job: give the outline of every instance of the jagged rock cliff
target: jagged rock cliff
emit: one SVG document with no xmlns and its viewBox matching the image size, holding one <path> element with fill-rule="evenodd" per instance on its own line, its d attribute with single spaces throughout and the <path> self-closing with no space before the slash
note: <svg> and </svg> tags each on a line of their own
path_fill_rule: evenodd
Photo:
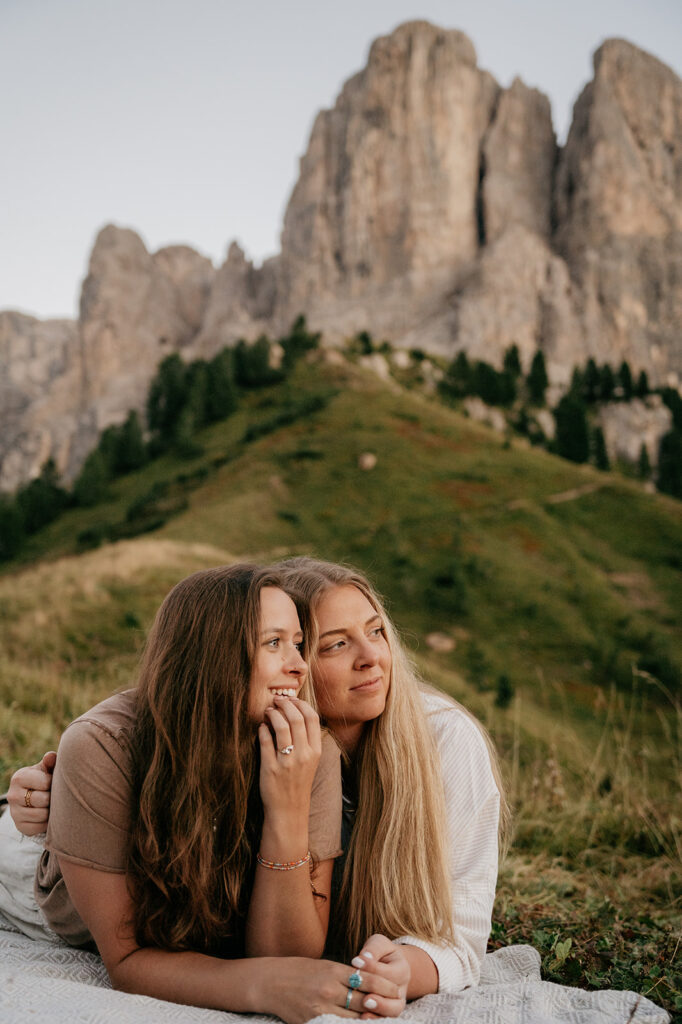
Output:
<svg viewBox="0 0 682 1024">
<path fill-rule="evenodd" d="M 214 272 L 211 262 L 184 245 L 164 248 L 152 256 L 134 231 L 108 226 L 98 234 L 82 289 L 79 321 L 39 320 L 11 312 L 0 313 L 0 490 L 12 490 L 39 472 L 46 459 L 52 456 L 67 481 L 72 479 L 105 426 L 123 421 L 129 409 L 143 410 L 149 385 L 160 360 L 170 352 L 183 349 L 198 331 L 203 321 Z"/>
<path fill-rule="evenodd" d="M 573 124 L 564 150 L 557 147 L 547 98 L 518 79 L 506 90 L 477 65 L 473 44 L 462 33 L 412 21 L 372 44 L 366 68 L 346 82 L 333 109 L 318 114 L 284 219 L 281 253 L 257 269 L 235 243 L 220 270 L 188 247 L 172 247 L 150 255 L 136 233 L 108 226 L 97 238 L 83 290 L 79 322 L 38 321 L 12 313 L 0 314 L 0 489 L 10 489 L 36 473 L 50 453 L 69 480 L 102 428 L 141 406 L 160 358 L 179 349 L 189 357 L 208 356 L 241 337 L 283 333 L 300 312 L 332 343 L 364 328 L 397 344 L 452 356 L 460 349 L 495 362 L 514 341 L 526 363 L 541 345 L 553 383 L 566 383 L 573 365 L 590 355 L 614 365 L 627 358 L 635 372 L 645 368 L 652 383 L 676 383 L 682 375 L 682 82 L 670 69 L 625 41 L 609 40 L 595 53 L 593 77 L 576 104 Z"/>
</svg>

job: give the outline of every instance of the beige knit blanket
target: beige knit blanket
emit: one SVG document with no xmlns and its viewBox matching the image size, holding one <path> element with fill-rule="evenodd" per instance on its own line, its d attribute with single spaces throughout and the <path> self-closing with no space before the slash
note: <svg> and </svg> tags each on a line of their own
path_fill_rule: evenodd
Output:
<svg viewBox="0 0 682 1024">
<path fill-rule="evenodd" d="M 6 814 L 0 817 L 0 1024 L 28 1024 L 32 1022 L 59 1024 L 225 1024 L 240 1021 L 257 1024 L 277 1019 L 255 1015 L 242 1015 L 179 1005 L 160 1000 L 113 991 L 100 957 L 44 938 L 45 933 L 32 894 L 32 879 L 40 848 L 19 836 Z M 428 996 L 409 1004 L 399 1020 L 416 1024 L 669 1024 L 669 1015 L 649 1000 L 632 992 L 612 991 L 590 992 L 541 981 L 539 953 L 530 946 L 509 946 L 485 957 L 479 986 L 453 995 L 440 994 Z M 332 1024 L 343 1019 L 327 1015 L 315 1019 L 317 1024 Z"/>
<path fill-rule="evenodd" d="M 100 957 L 62 945 L 28 938 L 8 926 L 0 929 L 0 1023 L 5 1024 L 27 1024 L 32 1021 L 60 1024 L 225 1024 L 241 1021 L 247 1024 L 261 1024 L 274 1018 L 195 1008 L 112 990 Z M 669 1015 L 644 997 L 631 992 L 613 991 L 590 992 L 541 981 L 539 954 L 530 946 L 509 946 L 485 957 L 480 984 L 455 995 L 431 995 L 409 1004 L 399 1020 L 416 1024 L 646 1024 L 669 1024 Z M 331 1024 L 342 1019 L 327 1015 L 315 1019 L 317 1024 Z"/>
</svg>

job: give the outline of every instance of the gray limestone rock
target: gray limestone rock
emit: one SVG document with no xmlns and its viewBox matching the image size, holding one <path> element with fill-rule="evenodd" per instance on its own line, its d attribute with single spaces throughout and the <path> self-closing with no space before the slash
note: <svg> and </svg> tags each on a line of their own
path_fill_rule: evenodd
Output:
<svg viewBox="0 0 682 1024">
<path fill-rule="evenodd" d="M 645 445 L 651 466 L 655 467 L 658 462 L 658 455 L 661 438 L 672 429 L 672 414 L 658 395 L 652 395 L 643 400 L 635 399 L 626 403 L 609 403 L 601 409 L 599 417 L 606 446 L 610 459 L 620 459 L 635 465 L 639 457 L 642 444 Z"/>
<path fill-rule="evenodd" d="M 69 466 L 82 400 L 82 358 L 77 324 L 69 320 L 40 320 L 15 312 L 0 312 L 0 491 L 13 491 L 23 483 L 37 476 L 46 460 L 52 455 L 61 470 Z"/>
<path fill-rule="evenodd" d="M 549 99 L 537 90 L 529 88 L 517 77 L 509 89 L 502 92 L 493 119 L 483 144 L 481 213 L 483 237 L 488 244 L 499 238 L 510 224 L 520 223 L 544 239 L 549 239 L 552 227 L 551 217 L 554 170 L 558 152 L 552 121 Z"/>
<path fill-rule="evenodd" d="M 210 292 L 201 328 L 194 340 L 192 347 L 192 356 L 210 357 L 227 345 L 233 345 L 239 339 L 253 340 L 259 335 L 270 331 L 277 298 L 277 275 L 278 257 L 266 261 L 261 268 L 256 268 L 246 257 L 242 249 L 236 242 L 232 242 L 228 250 L 227 258 L 216 274 Z"/>
<path fill-rule="evenodd" d="M 2 371 L 0 382 L 0 489 L 11 490 L 37 474 L 48 457 L 53 457 L 66 482 L 72 481 L 103 428 L 123 421 L 129 409 L 144 410 L 149 385 L 163 356 L 188 346 L 202 320 L 214 271 L 210 262 L 185 246 L 169 247 L 152 256 L 136 232 L 109 225 L 98 234 L 91 256 L 88 273 L 82 288 L 79 321 L 41 321 L 14 313 L 0 313 L 0 352 Z"/>
<path fill-rule="evenodd" d="M 682 82 L 667 66 L 629 43 L 616 39 L 605 42 L 594 56 L 595 75 L 575 105 L 573 123 L 558 167 L 556 194 L 556 245 L 567 261 L 573 278 L 582 291 L 585 336 L 591 355 L 614 363 L 626 358 L 634 368 L 647 370 L 652 382 L 677 384 L 682 376 Z"/>
<path fill-rule="evenodd" d="M 318 115 L 284 219 L 280 275 L 283 309 L 288 320 L 304 309 L 313 323 L 328 322 L 330 307 L 338 314 L 346 307 L 343 329 L 366 327 L 385 333 L 391 323 L 393 336 L 402 329 L 407 304 L 409 319 L 414 319 L 424 294 L 431 299 L 449 285 L 455 268 L 476 258 L 479 241 L 476 200 L 478 187 L 481 138 L 489 124 L 499 88 L 489 74 L 478 69 L 473 44 L 460 32 L 440 29 L 425 22 L 410 22 L 373 43 L 366 68 L 346 83 L 333 109 Z M 402 299 L 392 311 L 388 305 L 393 297 Z"/>
</svg>

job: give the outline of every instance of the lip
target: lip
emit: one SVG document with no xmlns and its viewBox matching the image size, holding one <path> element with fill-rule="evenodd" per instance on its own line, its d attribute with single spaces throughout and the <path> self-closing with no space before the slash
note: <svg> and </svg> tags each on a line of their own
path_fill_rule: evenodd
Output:
<svg viewBox="0 0 682 1024">
<path fill-rule="evenodd" d="M 383 675 L 369 680 L 363 683 L 351 688 L 351 692 L 356 692 L 364 693 L 373 692 L 381 688 L 383 683 Z"/>
</svg>

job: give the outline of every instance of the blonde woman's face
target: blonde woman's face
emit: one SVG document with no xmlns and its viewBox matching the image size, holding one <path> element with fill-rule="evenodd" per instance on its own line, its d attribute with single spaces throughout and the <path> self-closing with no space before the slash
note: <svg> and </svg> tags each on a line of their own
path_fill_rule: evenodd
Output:
<svg viewBox="0 0 682 1024">
<path fill-rule="evenodd" d="M 316 610 L 319 637 L 318 656 L 314 684 L 320 714 L 345 748 L 351 750 L 357 742 L 365 723 L 378 717 L 384 710 L 390 683 L 391 655 L 385 635 L 382 618 L 362 592 L 352 585 L 331 588 L 323 597 Z"/>
<path fill-rule="evenodd" d="M 289 596 L 276 587 L 263 587 L 260 596 L 260 629 L 256 656 L 253 663 L 249 693 L 249 716 L 252 721 L 263 722 L 265 709 L 272 706 L 275 694 L 297 696 L 305 680 L 307 666 L 300 653 L 303 637 L 295 605 Z"/>
</svg>

